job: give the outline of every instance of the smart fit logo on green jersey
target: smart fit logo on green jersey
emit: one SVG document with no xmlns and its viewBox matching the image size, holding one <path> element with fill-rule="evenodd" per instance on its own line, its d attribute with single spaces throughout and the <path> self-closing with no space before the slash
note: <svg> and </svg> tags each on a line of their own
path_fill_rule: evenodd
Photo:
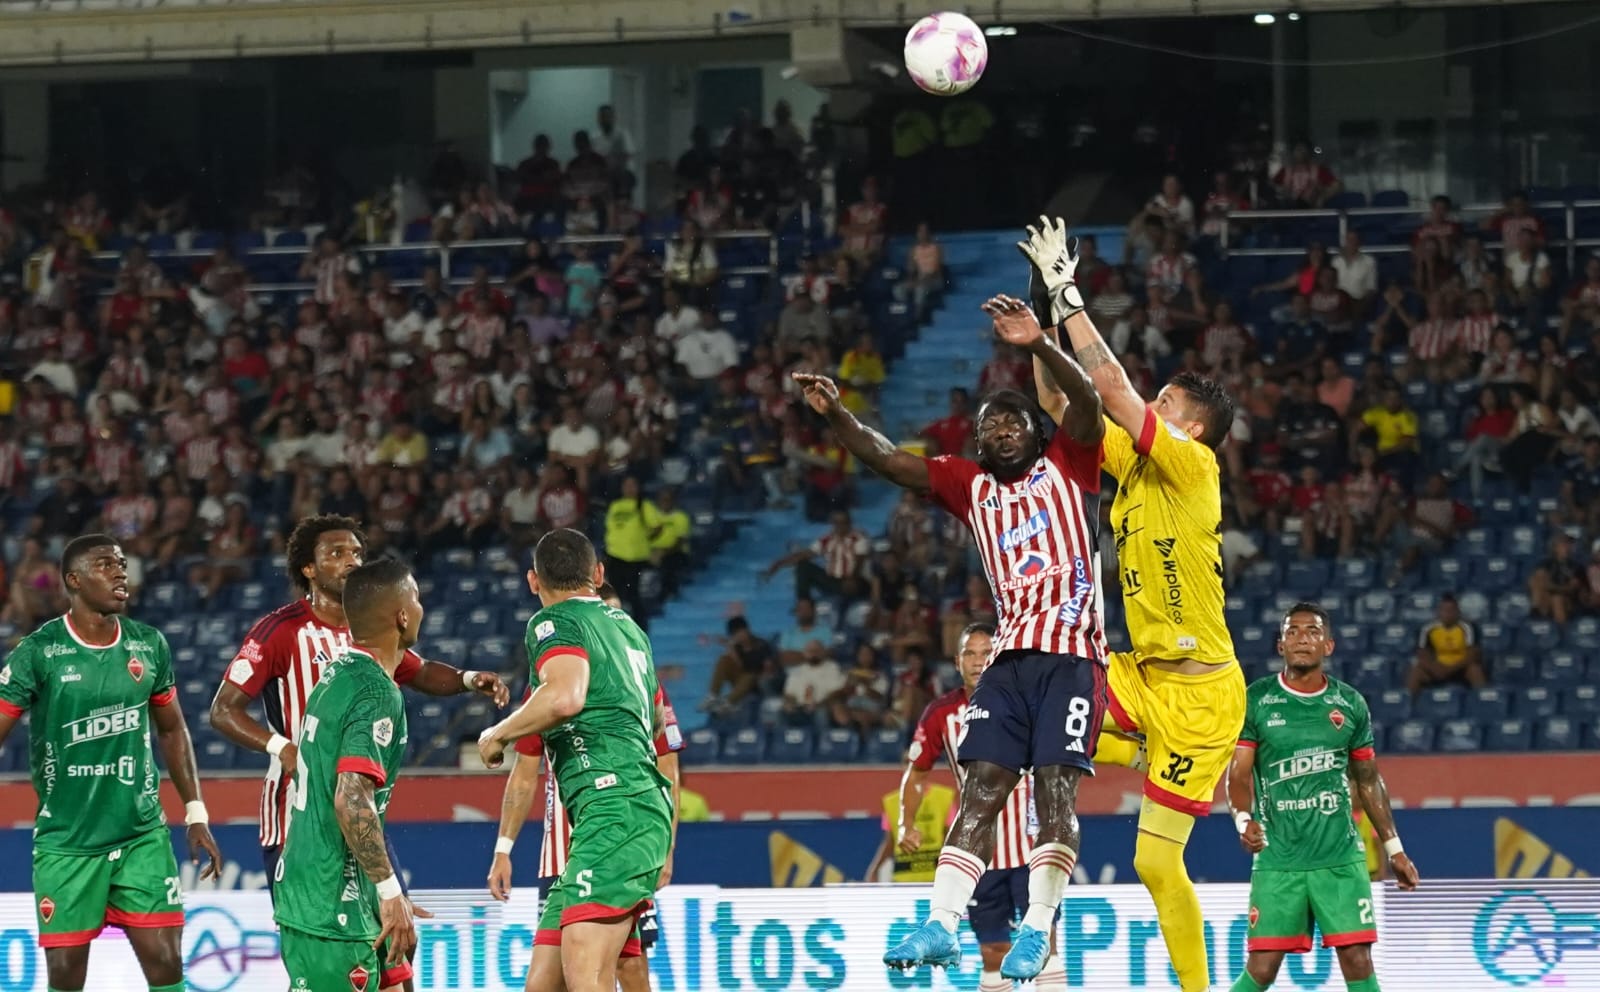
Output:
<svg viewBox="0 0 1600 992">
<path fill-rule="evenodd" d="M 141 707 L 119 705 L 103 708 L 82 719 L 74 720 L 66 724 L 67 742 L 65 746 L 70 748 L 76 745 L 142 731 L 143 724 Z"/>
<path fill-rule="evenodd" d="M 68 765 L 66 772 L 68 778 L 95 777 L 114 777 L 121 785 L 132 786 L 136 784 L 137 762 L 134 757 L 123 755 L 114 763 Z"/>
</svg>

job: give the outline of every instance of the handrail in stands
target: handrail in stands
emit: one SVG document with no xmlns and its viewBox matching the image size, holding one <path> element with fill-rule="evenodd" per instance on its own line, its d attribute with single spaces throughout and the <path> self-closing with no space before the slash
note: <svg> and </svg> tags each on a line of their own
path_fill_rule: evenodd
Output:
<svg viewBox="0 0 1600 992">
<path fill-rule="evenodd" d="M 1228 211 L 1223 221 L 1219 238 L 1220 249 L 1229 256 L 1282 257 L 1297 256 L 1304 253 L 1305 246 L 1282 248 L 1231 248 L 1229 243 L 1234 223 L 1246 223 L 1254 221 L 1296 219 L 1309 220 L 1334 218 L 1338 220 L 1338 241 L 1342 243 L 1351 218 L 1382 216 L 1401 218 L 1426 217 L 1429 211 L 1424 206 L 1409 206 L 1401 207 L 1364 207 L 1285 210 L 1281 209 Z M 1564 237 L 1547 239 L 1546 244 L 1565 247 L 1567 272 L 1574 272 L 1579 248 L 1600 247 L 1600 238 L 1577 238 L 1576 215 L 1579 210 L 1600 210 L 1600 200 L 1575 200 L 1571 201 L 1545 201 L 1528 204 L 1531 212 L 1561 211 L 1564 218 Z M 1503 208 L 1498 204 L 1476 204 L 1458 208 L 1456 216 L 1491 215 Z M 1364 245 L 1361 250 L 1372 255 L 1405 253 L 1410 245 Z M 1339 244 L 1327 245 L 1330 255 L 1338 251 Z M 1500 242 L 1485 240 L 1485 246 L 1494 246 Z"/>
</svg>

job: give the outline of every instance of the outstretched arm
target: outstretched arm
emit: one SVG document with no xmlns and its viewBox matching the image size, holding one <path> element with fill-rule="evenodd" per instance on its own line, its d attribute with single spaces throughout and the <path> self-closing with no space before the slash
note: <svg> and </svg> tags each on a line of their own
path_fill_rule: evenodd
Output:
<svg viewBox="0 0 1600 992">
<path fill-rule="evenodd" d="M 1002 295 L 985 302 L 983 309 L 993 318 L 996 334 L 1004 340 L 1029 352 L 1034 357 L 1036 381 L 1049 380 L 1064 407 L 1057 422 L 1076 442 L 1094 444 L 1104 433 L 1102 404 L 1094 384 L 1081 366 L 1058 347 L 1054 340 L 1044 333 L 1031 310 L 1020 300 Z"/>
<path fill-rule="evenodd" d="M 876 474 L 899 486 L 923 493 L 930 489 L 930 478 L 927 461 L 899 448 L 882 434 L 863 425 L 840 401 L 836 384 L 826 376 L 796 372 L 791 375 L 802 387 L 808 404 L 826 419 L 842 446 Z"/>
<path fill-rule="evenodd" d="M 1386 786 L 1378 770 L 1375 756 L 1351 760 L 1350 774 L 1355 787 L 1356 797 L 1384 847 L 1386 857 L 1392 868 L 1399 887 L 1406 892 L 1415 889 L 1419 880 L 1416 868 L 1404 851 L 1399 839 Z"/>
<path fill-rule="evenodd" d="M 409 686 L 425 694 L 436 696 L 450 696 L 468 692 L 475 692 L 489 697 L 497 707 L 505 707 L 509 701 L 509 689 L 498 675 L 493 672 L 462 670 L 441 662 L 425 660 L 415 676 L 410 681 Z"/>
</svg>

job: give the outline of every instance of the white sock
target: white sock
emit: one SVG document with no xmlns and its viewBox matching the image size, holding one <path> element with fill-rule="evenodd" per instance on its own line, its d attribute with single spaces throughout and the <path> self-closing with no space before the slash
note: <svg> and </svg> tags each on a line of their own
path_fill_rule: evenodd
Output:
<svg viewBox="0 0 1600 992">
<path fill-rule="evenodd" d="M 1051 929 L 1058 908 L 1064 897 L 1076 860 L 1077 852 L 1063 844 L 1050 843 L 1035 845 L 1029 857 L 1029 905 L 1023 920 L 1023 925 L 1048 933 Z"/>
<path fill-rule="evenodd" d="M 985 868 L 984 862 L 972 853 L 948 845 L 940 849 L 933 886 L 931 920 L 938 922 L 954 934 Z"/>
<path fill-rule="evenodd" d="M 1065 989 L 1067 985 L 1067 975 L 1063 964 L 1058 954 L 1052 953 L 1047 960 L 1044 967 L 1034 981 L 1036 990 L 1051 989 Z"/>
<path fill-rule="evenodd" d="M 1013 982 L 1009 979 L 1003 978 L 999 971 L 989 971 L 985 970 L 981 974 L 979 986 L 979 992 L 1012 992 Z"/>
</svg>

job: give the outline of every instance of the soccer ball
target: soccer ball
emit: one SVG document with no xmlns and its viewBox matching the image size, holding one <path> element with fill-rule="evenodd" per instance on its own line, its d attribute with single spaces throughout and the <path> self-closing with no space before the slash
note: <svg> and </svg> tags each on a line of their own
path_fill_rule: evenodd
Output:
<svg viewBox="0 0 1600 992">
<path fill-rule="evenodd" d="M 988 55 L 987 42 L 982 29 L 966 15 L 952 12 L 929 14 L 913 25 L 905 38 L 904 61 L 911 79 L 923 90 L 936 95 L 949 96 L 963 93 L 974 85 L 985 71 Z"/>
</svg>

